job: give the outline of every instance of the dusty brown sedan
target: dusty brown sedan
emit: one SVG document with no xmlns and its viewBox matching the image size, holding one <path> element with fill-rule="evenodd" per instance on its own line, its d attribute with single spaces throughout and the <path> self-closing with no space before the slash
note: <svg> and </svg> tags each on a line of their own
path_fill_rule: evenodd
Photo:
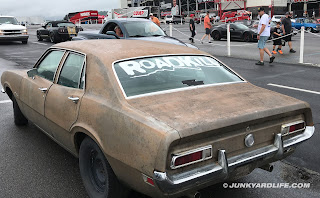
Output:
<svg viewBox="0 0 320 198">
<path fill-rule="evenodd" d="M 67 42 L 55 45 L 47 50 L 31 70 L 5 71 L 1 78 L 3 88 L 13 102 L 14 120 L 17 125 L 25 125 L 29 121 L 33 123 L 59 144 L 79 158 L 79 164 L 83 182 L 90 197 L 119 197 L 127 195 L 125 189 L 130 188 L 153 197 L 179 196 L 196 192 L 200 189 L 228 179 L 234 179 L 248 174 L 254 169 L 258 167 L 271 171 L 273 166 L 268 163 L 284 158 L 293 152 L 296 145 L 310 138 L 314 132 L 311 110 L 308 104 L 302 101 L 252 85 L 212 56 L 196 49 L 162 43 L 122 40 L 92 40 L 88 41 Z"/>
</svg>

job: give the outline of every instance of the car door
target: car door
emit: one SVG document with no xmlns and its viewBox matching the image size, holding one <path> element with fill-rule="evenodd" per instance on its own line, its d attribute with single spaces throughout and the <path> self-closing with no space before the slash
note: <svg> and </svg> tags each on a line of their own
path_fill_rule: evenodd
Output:
<svg viewBox="0 0 320 198">
<path fill-rule="evenodd" d="M 221 30 L 222 38 L 227 38 L 227 28 L 226 24 L 225 24 L 221 26 Z"/>
<path fill-rule="evenodd" d="M 52 24 L 51 23 L 47 23 L 44 28 L 41 32 L 42 37 L 46 38 L 49 37 L 49 28 L 53 27 L 52 26 Z"/>
<path fill-rule="evenodd" d="M 75 52 L 68 52 L 65 60 L 63 64 L 59 70 L 59 75 L 56 79 L 56 81 L 51 87 L 47 95 L 45 103 L 45 116 L 47 119 L 48 127 L 54 138 L 68 148 L 70 143 L 69 135 L 70 137 L 69 131 L 71 127 L 77 120 L 79 107 L 80 107 L 81 99 L 84 93 L 85 61 L 86 55 Z"/>
<path fill-rule="evenodd" d="M 232 24 L 230 24 L 230 32 L 231 38 L 234 38 L 232 39 L 237 38 L 237 39 L 241 38 L 241 32 L 237 27 L 236 25 Z"/>
<path fill-rule="evenodd" d="M 39 127 L 45 131 L 46 125 L 46 120 L 44 116 L 44 106 L 47 94 L 54 81 L 57 69 L 65 53 L 65 50 L 48 50 L 42 57 L 38 62 L 32 71 L 36 72 L 32 76 L 25 78 L 21 81 L 21 94 L 20 98 L 23 103 L 23 107 L 25 116 Z"/>
</svg>

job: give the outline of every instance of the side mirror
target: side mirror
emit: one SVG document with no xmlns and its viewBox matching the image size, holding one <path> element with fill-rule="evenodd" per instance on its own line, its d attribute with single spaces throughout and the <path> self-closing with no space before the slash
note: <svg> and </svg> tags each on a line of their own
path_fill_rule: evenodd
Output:
<svg viewBox="0 0 320 198">
<path fill-rule="evenodd" d="M 107 31 L 106 34 L 109 35 L 116 37 L 118 39 L 120 39 L 118 35 L 113 31 Z"/>
<path fill-rule="evenodd" d="M 28 77 L 33 78 L 36 74 L 37 76 L 38 71 L 37 73 L 37 68 L 34 68 L 30 70 L 27 72 Z"/>
</svg>

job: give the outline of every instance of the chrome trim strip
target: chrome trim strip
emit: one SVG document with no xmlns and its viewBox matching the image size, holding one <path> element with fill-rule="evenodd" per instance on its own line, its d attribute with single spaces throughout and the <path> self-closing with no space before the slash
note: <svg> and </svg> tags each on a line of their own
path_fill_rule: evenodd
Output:
<svg viewBox="0 0 320 198">
<path fill-rule="evenodd" d="M 177 92 L 185 90 L 190 90 L 195 89 L 208 87 L 225 85 L 228 84 L 243 83 L 247 83 L 247 81 L 234 71 L 225 64 L 220 61 L 216 58 L 212 56 L 210 56 L 206 54 L 189 54 L 185 53 L 187 54 L 165 54 L 153 55 L 136 57 L 128 58 L 115 61 L 112 64 L 112 69 L 115 77 L 117 81 L 123 95 L 125 99 L 131 99 L 149 96 L 163 94 Z M 161 57 L 165 57 L 167 56 L 203 56 L 212 58 L 224 67 L 230 72 L 237 76 L 241 81 L 237 82 L 223 83 L 215 84 L 211 84 L 199 86 L 188 87 L 184 88 L 180 88 L 162 91 L 155 92 L 137 95 L 128 97 L 125 92 L 116 72 L 113 66 L 117 63 L 130 60 L 146 58 Z"/>
<path fill-rule="evenodd" d="M 161 191 L 166 194 L 173 194 L 185 190 L 191 189 L 195 186 L 194 184 L 196 183 L 200 185 L 209 182 L 220 182 L 225 180 L 234 169 L 250 162 L 265 158 L 270 159 L 275 161 L 284 158 L 284 150 L 296 145 L 310 138 L 314 134 L 315 128 L 314 126 L 307 126 L 304 133 L 300 134 L 289 139 L 283 141 L 281 133 L 275 134 L 274 144 L 261 148 L 236 156 L 234 156 L 228 159 L 225 150 L 218 150 L 218 163 L 214 163 L 195 169 L 174 175 L 170 175 L 165 172 L 154 171 L 154 175 L 153 177 L 155 182 Z"/>
<path fill-rule="evenodd" d="M 207 145 L 209 146 L 201 147 L 196 149 L 190 150 L 189 151 L 177 154 L 174 154 L 171 161 L 171 169 L 176 169 L 190 165 L 196 163 L 207 160 L 212 158 L 212 145 Z M 210 150 L 210 157 L 205 157 L 203 152 L 202 154 L 202 158 L 196 161 L 191 162 L 184 164 L 176 166 L 175 167 L 175 162 L 177 158 L 183 157 L 187 155 L 201 151 L 205 151 L 206 150 Z"/>
</svg>

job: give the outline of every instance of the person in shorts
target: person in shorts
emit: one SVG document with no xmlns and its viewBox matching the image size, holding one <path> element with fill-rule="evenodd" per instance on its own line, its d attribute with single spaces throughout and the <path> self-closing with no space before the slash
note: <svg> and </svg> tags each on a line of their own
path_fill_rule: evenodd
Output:
<svg viewBox="0 0 320 198">
<path fill-rule="evenodd" d="M 258 35 L 257 37 L 258 41 L 258 45 L 260 57 L 260 61 L 257 62 L 256 65 L 264 65 L 264 52 L 265 52 L 269 55 L 270 59 L 269 63 L 271 63 L 273 62 L 275 58 L 270 52 L 266 46 L 265 46 L 267 41 L 270 36 L 270 26 L 269 21 L 270 21 L 269 17 L 265 12 L 264 8 L 263 7 L 259 7 L 261 8 L 258 8 L 258 13 L 260 17 L 260 19 L 258 27 Z"/>
<path fill-rule="evenodd" d="M 288 12 L 286 12 L 286 19 L 285 17 L 282 21 L 282 30 L 284 35 L 288 35 L 283 39 L 288 43 L 290 50 L 289 52 L 291 53 L 295 53 L 297 51 L 293 50 L 292 45 L 292 41 L 291 37 L 292 37 L 291 31 L 292 27 L 291 18 L 292 18 L 292 14 Z"/>
<path fill-rule="evenodd" d="M 273 49 L 272 53 L 275 54 L 280 53 L 278 54 L 283 54 L 282 49 L 281 51 L 282 45 L 281 37 L 280 39 L 276 39 L 282 36 L 282 31 L 280 26 L 281 22 L 277 22 L 277 24 L 273 31 L 273 38 L 276 40 L 273 40 Z M 275 49 L 277 45 L 278 45 L 277 51 L 276 49 Z"/>
<path fill-rule="evenodd" d="M 203 40 L 207 35 L 208 37 L 208 43 L 211 43 L 210 36 L 211 30 L 211 26 L 212 28 L 209 16 L 209 11 L 207 11 L 207 13 L 204 19 L 204 25 L 205 31 L 205 35 L 202 37 L 201 42 L 203 45 Z"/>
</svg>

